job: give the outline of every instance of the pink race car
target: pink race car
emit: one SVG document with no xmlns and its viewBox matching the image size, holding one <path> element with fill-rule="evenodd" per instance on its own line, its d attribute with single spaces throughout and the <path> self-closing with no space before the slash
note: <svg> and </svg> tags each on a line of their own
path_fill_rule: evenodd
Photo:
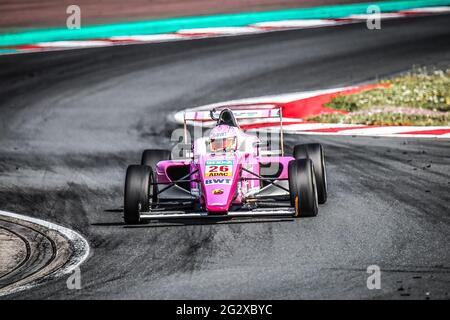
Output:
<svg viewBox="0 0 450 320">
<path fill-rule="evenodd" d="M 316 143 L 295 145 L 292 156 L 284 156 L 281 108 L 254 107 L 254 109 L 230 108 L 213 109 L 209 112 L 202 111 L 186 113 L 184 117 L 185 141 L 188 141 L 187 121 L 214 121 L 215 125 L 207 136 L 197 139 L 188 146 L 187 155 L 180 159 L 172 158 L 172 152 L 167 150 L 145 150 L 140 165 L 130 165 L 127 169 L 124 194 L 124 219 L 127 224 L 135 224 L 145 220 L 153 220 L 183 218 L 281 216 L 316 216 L 318 212 L 318 205 L 327 202 L 327 182 L 324 156 L 322 146 Z M 279 150 L 271 151 L 263 150 L 268 144 L 261 141 L 259 137 L 240 128 L 237 120 L 255 121 L 270 118 L 278 118 L 280 122 L 279 139 Z"/>
</svg>

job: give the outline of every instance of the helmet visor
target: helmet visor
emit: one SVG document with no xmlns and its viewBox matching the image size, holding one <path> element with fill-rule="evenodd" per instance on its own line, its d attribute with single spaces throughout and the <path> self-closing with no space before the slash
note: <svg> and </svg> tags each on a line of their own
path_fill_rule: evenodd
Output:
<svg viewBox="0 0 450 320">
<path fill-rule="evenodd" d="M 218 151 L 231 151 L 236 149 L 236 137 L 227 137 L 229 138 L 211 139 L 210 142 L 210 147 L 211 151 L 215 152 Z"/>
</svg>

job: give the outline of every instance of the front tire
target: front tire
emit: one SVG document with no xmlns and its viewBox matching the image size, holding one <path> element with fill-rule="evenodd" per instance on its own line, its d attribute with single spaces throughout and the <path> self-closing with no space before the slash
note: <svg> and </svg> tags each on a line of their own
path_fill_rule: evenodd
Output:
<svg viewBox="0 0 450 320">
<path fill-rule="evenodd" d="M 318 203 L 322 204 L 326 203 L 327 199 L 327 182 L 326 169 L 323 148 L 321 144 L 317 143 L 312 143 L 308 144 L 295 145 L 293 155 L 295 159 L 311 159 L 314 165 L 314 172 L 317 185 L 318 199 Z"/>
<path fill-rule="evenodd" d="M 312 217 L 318 215 L 318 196 L 313 163 L 310 159 L 299 159 L 297 160 L 290 160 L 288 167 L 288 176 L 290 195 L 291 204 L 295 209 L 294 217 Z"/>
<path fill-rule="evenodd" d="M 127 169 L 125 182 L 124 197 L 124 220 L 126 224 L 137 224 L 141 222 L 140 216 L 140 212 L 145 211 L 149 211 L 150 205 L 150 197 L 153 180 L 153 173 L 151 168 L 147 166 L 137 165 L 130 165 Z"/>
</svg>

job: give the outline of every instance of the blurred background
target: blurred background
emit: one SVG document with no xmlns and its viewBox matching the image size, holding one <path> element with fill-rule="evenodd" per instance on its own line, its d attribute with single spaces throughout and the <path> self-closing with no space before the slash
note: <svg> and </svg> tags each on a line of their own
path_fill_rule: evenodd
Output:
<svg viewBox="0 0 450 320">
<path fill-rule="evenodd" d="M 220 0 L 127 0 L 39 0 L 0 0 L 0 32 L 20 31 L 27 28 L 42 27 L 60 27 L 66 25 L 66 8 L 70 5 L 80 5 L 83 24 L 95 24 L 113 22 L 120 22 L 173 17 L 214 14 L 220 13 L 251 12 L 299 7 L 308 7 L 326 5 L 369 2 L 365 0 Z"/>
</svg>

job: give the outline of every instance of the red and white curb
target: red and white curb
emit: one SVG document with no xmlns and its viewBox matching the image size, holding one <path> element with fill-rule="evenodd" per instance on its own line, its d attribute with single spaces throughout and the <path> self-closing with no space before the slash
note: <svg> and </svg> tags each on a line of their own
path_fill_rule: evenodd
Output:
<svg viewBox="0 0 450 320">
<path fill-rule="evenodd" d="M 363 22 L 368 19 L 379 18 L 383 19 L 404 18 L 406 17 L 448 13 L 450 12 L 450 6 L 440 6 L 438 7 L 428 7 L 376 14 L 357 14 L 335 19 L 309 19 L 291 20 L 262 22 L 240 27 L 221 27 L 186 29 L 181 29 L 173 33 L 160 34 L 115 36 L 99 39 L 77 40 L 45 42 L 32 43 L 23 45 L 0 47 L 0 50 L 12 50 L 12 52 L 5 52 L 0 54 L 12 54 L 53 50 L 60 50 L 95 47 L 99 47 L 145 43 L 156 43 L 172 41 L 178 41 L 205 38 L 231 36 L 297 29 L 317 28 L 322 27 L 337 26 L 346 24 Z"/>
<path fill-rule="evenodd" d="M 63 267 L 41 278 L 16 288 L 1 293 L 0 296 L 5 296 L 35 287 L 42 284 L 46 281 L 55 279 L 71 273 L 83 263 L 90 255 L 90 247 L 87 240 L 77 232 L 68 228 L 43 220 L 27 216 L 5 211 L 0 210 L 0 216 L 4 216 L 13 218 L 33 223 L 57 232 L 70 241 L 73 247 L 73 254 Z"/>
<path fill-rule="evenodd" d="M 305 117 L 326 113 L 341 113 L 342 111 L 325 108 L 322 105 L 338 94 L 349 94 L 359 92 L 384 85 L 362 85 L 322 90 L 293 93 L 244 99 L 234 100 L 211 104 L 183 110 L 174 114 L 175 121 L 180 124 L 184 123 L 184 116 L 185 112 L 190 112 L 210 110 L 216 107 L 245 107 L 246 109 L 261 108 L 270 108 L 281 107 L 283 115 L 283 131 L 296 134 L 333 135 L 368 136 L 405 137 L 442 138 L 450 139 L 450 126 L 383 126 L 348 124 L 318 123 L 305 121 Z M 240 122 L 241 128 L 247 130 L 279 130 L 279 122 L 272 119 L 260 119 L 262 120 Z M 207 128 L 215 124 L 212 122 L 193 122 L 192 125 L 200 125 Z"/>
</svg>

